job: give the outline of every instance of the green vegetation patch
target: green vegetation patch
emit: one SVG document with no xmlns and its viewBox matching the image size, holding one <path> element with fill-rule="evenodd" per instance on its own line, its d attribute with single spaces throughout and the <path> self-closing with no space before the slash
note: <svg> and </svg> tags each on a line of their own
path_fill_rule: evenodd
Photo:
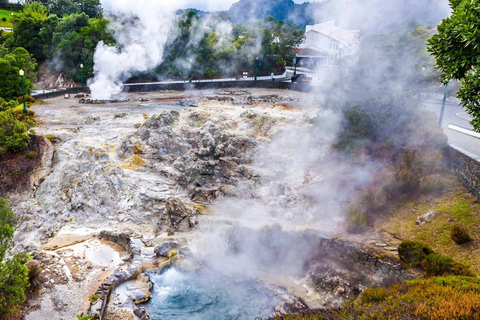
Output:
<svg viewBox="0 0 480 320">
<path fill-rule="evenodd" d="M 12 27 L 11 19 L 11 15 L 12 11 L 15 15 L 16 12 L 14 11 L 2 9 L 0 9 L 0 26 L 3 27 Z M 7 21 L 4 21 L 5 20 Z"/>
<path fill-rule="evenodd" d="M 480 233 L 480 205 L 475 197 L 468 193 L 464 187 L 453 177 L 446 188 L 439 193 L 433 195 L 425 194 L 403 202 L 398 202 L 395 208 L 391 209 L 390 215 L 382 221 L 378 221 L 377 228 L 395 236 L 400 239 L 407 239 L 427 244 L 438 254 L 448 256 L 461 263 L 469 266 L 474 273 L 480 274 Z M 460 245 L 456 244 L 452 238 L 452 228 L 458 224 L 464 227 L 473 241 Z M 435 214 L 432 220 L 420 225 L 416 223 L 418 217 L 433 210 Z"/>
<path fill-rule="evenodd" d="M 348 303 L 340 314 L 339 319 L 433 319 L 437 320 L 448 319 L 480 319 L 480 280 L 475 278 L 452 276 L 448 277 L 434 278 L 426 280 L 413 280 L 387 288 L 368 288 L 362 294 L 359 300 Z"/>
</svg>

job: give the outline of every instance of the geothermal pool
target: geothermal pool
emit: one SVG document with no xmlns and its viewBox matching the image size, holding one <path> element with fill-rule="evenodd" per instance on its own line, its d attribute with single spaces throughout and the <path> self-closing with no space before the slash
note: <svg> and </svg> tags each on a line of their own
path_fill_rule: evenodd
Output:
<svg viewBox="0 0 480 320">
<path fill-rule="evenodd" d="M 260 283 L 250 279 L 239 280 L 235 278 L 222 275 L 217 272 L 204 269 L 189 271 L 184 271 L 176 267 L 172 267 L 159 274 L 149 274 L 150 278 L 153 284 L 152 299 L 144 305 L 148 310 L 152 319 L 194 319 L 198 320 L 221 319 L 247 319 L 266 318 L 272 315 L 275 307 L 279 301 L 274 294 Z"/>
</svg>

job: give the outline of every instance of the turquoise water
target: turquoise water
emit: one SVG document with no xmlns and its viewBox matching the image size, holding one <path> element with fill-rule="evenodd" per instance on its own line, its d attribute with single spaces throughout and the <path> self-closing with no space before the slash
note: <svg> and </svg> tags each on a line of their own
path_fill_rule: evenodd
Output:
<svg viewBox="0 0 480 320">
<path fill-rule="evenodd" d="M 279 300 L 261 284 L 252 280 L 239 280 L 206 270 L 185 271 L 172 267 L 160 274 L 149 274 L 153 285 L 153 297 L 145 306 L 154 320 L 180 319 L 197 320 L 263 319 L 271 315 Z"/>
</svg>

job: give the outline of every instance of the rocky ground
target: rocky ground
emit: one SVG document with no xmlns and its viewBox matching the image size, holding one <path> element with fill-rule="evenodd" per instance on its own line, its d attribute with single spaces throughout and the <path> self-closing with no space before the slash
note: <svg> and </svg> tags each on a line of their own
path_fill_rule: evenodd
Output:
<svg viewBox="0 0 480 320">
<path fill-rule="evenodd" d="M 162 245 L 173 242 L 180 253 L 179 258 L 188 256 L 190 244 L 197 241 L 198 232 L 208 235 L 240 221 L 242 226 L 257 225 L 261 227 L 275 223 L 280 216 L 286 229 L 291 225 L 303 225 L 298 231 L 321 225 L 323 229 L 339 221 L 331 217 L 339 210 L 338 203 L 329 201 L 335 188 L 350 193 L 341 182 L 326 195 L 320 196 L 313 190 L 332 187 L 331 176 L 349 177 L 351 170 L 338 159 L 327 162 L 337 167 L 310 165 L 328 156 L 329 150 L 317 142 L 329 142 L 334 117 L 322 126 L 315 126 L 321 110 L 316 95 L 289 91 L 256 89 L 240 90 L 231 89 L 177 92 L 168 91 L 142 94 L 123 94 L 116 102 L 91 101 L 85 96 L 48 99 L 45 105 L 33 106 L 38 122 L 36 133 L 50 137 L 55 151 L 51 168 L 36 173 L 35 180 L 21 194 L 12 196 L 13 208 L 21 220 L 16 236 L 17 251 L 35 252 L 35 259 L 41 266 L 45 284 L 38 295 L 29 301 L 26 319 L 71 319 L 83 312 L 98 313 L 106 312 L 106 319 L 149 318 L 131 303 L 148 300 L 150 284 L 144 270 L 159 270 L 178 256 L 167 250 L 160 255 Z M 300 303 L 311 307 L 334 306 L 360 292 L 363 286 L 381 283 L 386 276 L 401 279 L 409 276 L 394 268 L 389 260 L 395 255 L 385 250 L 388 259 L 366 259 L 375 255 L 353 245 L 342 259 L 332 252 L 327 260 L 316 258 L 302 270 L 304 275 L 280 280 L 270 273 L 264 277 L 277 288 L 287 288 L 288 294 L 279 289 L 278 293 L 293 305 Z M 111 302 L 106 308 L 103 302 L 113 287 L 127 280 L 131 281 L 113 293 Z M 283 248 L 274 246 L 265 250 L 264 255 L 276 257 Z M 258 231 L 259 244 L 276 240 Z M 310 138 L 307 133 L 314 124 L 319 135 Z M 357 263 L 349 266 L 344 257 L 353 257 Z M 289 255 L 287 262 L 295 261 L 296 255 Z M 379 274 L 373 267 L 385 266 Z M 364 268 L 371 274 L 362 278 Z M 253 239 L 248 245 L 257 246 Z M 242 250 L 240 243 L 234 250 Z"/>
</svg>

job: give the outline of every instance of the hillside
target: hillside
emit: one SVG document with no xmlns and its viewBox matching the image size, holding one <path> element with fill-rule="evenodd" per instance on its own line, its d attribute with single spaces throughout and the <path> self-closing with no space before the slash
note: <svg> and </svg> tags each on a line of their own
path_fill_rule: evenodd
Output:
<svg viewBox="0 0 480 320">
<path fill-rule="evenodd" d="M 233 23 L 243 23 L 257 20 L 272 16 L 277 20 L 281 20 L 290 23 L 298 24 L 302 30 L 306 24 L 311 24 L 315 22 L 315 12 L 323 6 L 323 3 L 312 3 L 296 4 L 291 0 L 268 0 L 260 2 L 255 0 L 241 0 L 238 2 L 233 4 L 228 12 Z M 244 20 L 248 17 L 246 21 Z"/>
</svg>

